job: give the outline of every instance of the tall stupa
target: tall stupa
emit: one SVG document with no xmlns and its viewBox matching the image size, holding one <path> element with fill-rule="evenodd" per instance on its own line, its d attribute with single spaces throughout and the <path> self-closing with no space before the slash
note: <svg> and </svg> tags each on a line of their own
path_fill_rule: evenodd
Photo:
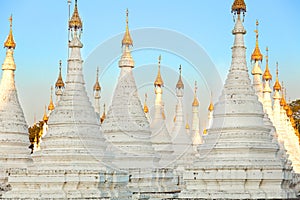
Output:
<svg viewBox="0 0 300 200">
<path fill-rule="evenodd" d="M 154 116 L 151 121 L 150 128 L 152 132 L 152 134 L 151 138 L 152 144 L 155 150 L 161 157 L 159 165 L 163 167 L 173 164 L 173 159 L 172 155 L 174 151 L 173 148 L 170 134 L 167 128 L 166 124 L 163 97 L 163 91 L 164 83 L 162 77 L 160 67 L 161 69 L 161 56 L 160 54 L 158 61 L 158 72 L 154 84 L 155 95 L 156 95 L 154 107 L 155 108 L 154 112 Z"/>
<path fill-rule="evenodd" d="M 12 15 L 9 19 L 10 23 L 10 29 L 9 34 L 6 41 L 5 40 L 4 46 L 6 49 L 6 56 L 3 64 L 2 65 L 2 76 L 0 88 L 0 157 L 0 198 L 2 191 L 8 190 L 7 181 L 9 172 L 8 169 L 21 168 L 26 168 L 31 162 L 29 146 L 28 134 L 27 125 L 22 108 L 20 104 L 15 83 L 15 74 L 16 66 L 13 55 L 16 44 L 13 37 L 12 24 Z"/>
<path fill-rule="evenodd" d="M 127 199 L 131 198 L 131 193 L 127 190 L 128 174 L 117 170 L 109 163 L 113 158 L 110 154 L 106 153 L 106 143 L 96 117 L 96 114 L 88 98 L 85 88 L 85 84 L 82 69 L 81 49 L 83 45 L 80 40 L 80 36 L 82 29 L 82 22 L 78 12 L 77 1 L 75 1 L 75 7 L 72 17 L 69 22 L 69 28 L 71 32 L 71 40 L 69 44 L 70 51 L 65 89 L 57 107 L 50 113 L 48 124 L 49 130 L 41 145 L 41 150 L 33 153 L 34 166 L 30 167 L 26 170 L 12 172 L 8 183 L 12 185 L 12 190 L 4 194 L 4 198 L 59 198 L 63 199 L 76 198 L 121 199 Z"/>
<path fill-rule="evenodd" d="M 232 50 L 232 61 L 228 76 L 225 82 L 224 88 L 219 100 L 215 105 L 212 127 L 207 131 L 207 135 L 203 144 L 199 146 L 200 159 L 194 162 L 194 166 L 186 169 L 182 179 L 186 182 L 186 188 L 180 195 L 180 197 L 190 198 L 231 199 L 286 199 L 296 197 L 296 192 L 291 188 L 293 172 L 291 168 L 287 163 L 286 154 L 282 154 L 278 143 L 269 127 L 264 124 L 264 114 L 262 105 L 259 101 L 251 84 L 246 63 L 246 48 L 244 44 L 244 36 L 246 32 L 243 25 L 243 17 L 246 12 L 246 5 L 244 0 L 235 0 L 232 6 L 232 11 L 235 17 L 235 26 L 232 32 L 235 38 Z"/>
<path fill-rule="evenodd" d="M 171 132 L 172 134 L 172 139 L 174 151 L 174 154 L 175 166 L 179 167 L 179 171 L 182 167 L 192 164 L 192 163 L 195 158 L 195 153 L 196 153 L 193 149 L 192 143 L 192 139 L 186 129 L 184 121 L 184 106 L 183 102 L 184 94 L 184 84 L 182 78 L 182 68 L 180 64 L 179 73 L 179 77 L 178 81 L 176 85 L 176 93 L 177 101 L 175 113 L 174 125 Z"/>
<path fill-rule="evenodd" d="M 120 73 L 116 87 L 114 91 L 111 106 L 110 106 L 105 120 L 102 125 L 104 133 L 112 149 L 111 150 L 115 152 L 115 161 L 114 163 L 122 169 L 129 171 L 129 188 L 133 193 L 133 198 L 137 199 L 152 198 L 160 199 L 168 197 L 172 198 L 179 192 L 177 187 L 174 183 L 177 179 L 173 173 L 173 169 L 169 168 L 159 168 L 160 156 L 156 153 L 151 140 L 152 135 L 149 123 L 140 100 L 138 96 L 136 83 L 133 75 L 134 61 L 131 54 L 131 48 L 133 45 L 133 41 L 130 34 L 128 24 L 128 9 L 126 15 L 126 27 L 124 36 L 122 42 L 123 51 L 119 63 Z"/>
</svg>

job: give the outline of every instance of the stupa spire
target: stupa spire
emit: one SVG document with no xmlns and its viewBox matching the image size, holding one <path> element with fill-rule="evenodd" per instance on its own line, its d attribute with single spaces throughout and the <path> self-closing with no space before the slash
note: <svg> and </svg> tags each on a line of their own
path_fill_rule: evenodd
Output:
<svg viewBox="0 0 300 200">
<path fill-rule="evenodd" d="M 194 107 L 198 107 L 199 106 L 199 102 L 197 96 L 197 88 L 198 90 L 197 85 L 197 81 L 195 81 L 194 92 L 194 97 L 192 105 Z"/>
<path fill-rule="evenodd" d="M 126 27 L 124 36 L 122 40 L 122 46 L 133 46 L 133 40 L 131 39 L 128 23 L 129 23 L 128 20 L 129 22 L 128 18 L 129 12 L 127 8 L 126 13 Z"/>
<path fill-rule="evenodd" d="M 262 62 L 263 58 L 263 56 L 260 51 L 258 39 L 258 26 L 259 24 L 257 19 L 256 24 L 256 30 L 254 31 L 256 34 L 256 45 L 251 57 L 251 61 L 253 61 L 254 62 L 253 67 L 251 72 L 253 76 L 253 85 L 256 95 L 257 95 L 260 102 L 263 102 L 263 97 L 262 95 L 263 87 L 261 79 L 262 72 L 260 64 Z"/>
<path fill-rule="evenodd" d="M 71 19 L 69 21 L 69 29 L 72 29 L 77 30 L 82 29 L 83 25 L 81 19 L 79 15 L 77 3 L 77 0 L 75 0 L 75 4 L 73 13 Z"/>
<path fill-rule="evenodd" d="M 262 61 L 263 59 L 263 55 L 261 53 L 259 46 L 259 39 L 258 41 L 259 34 L 258 27 L 259 23 L 257 19 L 256 21 L 256 30 L 254 31 L 256 34 L 256 45 L 254 50 L 251 56 L 251 60 L 254 61 Z"/>
<path fill-rule="evenodd" d="M 268 46 L 266 49 L 266 67 L 265 71 L 263 75 L 264 84 L 263 93 L 263 104 L 264 112 L 267 113 L 269 118 L 273 121 L 273 113 L 272 106 L 271 93 L 272 91 L 270 85 L 270 81 L 272 80 L 272 76 L 269 69 L 268 58 L 269 60 L 268 50 L 269 52 Z"/>
<path fill-rule="evenodd" d="M 279 74 L 278 66 L 278 62 L 276 62 L 276 80 L 274 85 L 273 88 L 274 91 L 278 91 L 278 93 L 281 89 L 281 86 L 279 80 L 278 74 Z"/>
<path fill-rule="evenodd" d="M 63 82 L 61 70 L 62 70 L 62 62 L 60 59 L 59 64 L 59 73 L 58 78 L 55 84 L 55 88 L 56 92 L 55 90 L 56 100 L 56 105 L 58 105 L 58 103 L 63 93 L 63 91 L 65 87 L 64 80 Z"/>
<path fill-rule="evenodd" d="M 184 85 L 182 79 L 182 67 L 180 64 L 179 71 L 179 77 L 178 81 L 176 85 L 176 89 L 184 89 Z"/>
<path fill-rule="evenodd" d="M 53 94 L 53 87 L 51 86 L 50 101 L 48 107 L 48 109 L 51 113 L 55 108 L 53 101 L 53 96 L 52 98 Z"/>
<path fill-rule="evenodd" d="M 210 103 L 208 109 L 208 128 L 210 128 L 212 124 L 213 119 L 213 115 L 214 107 L 212 99 L 212 94 L 211 92 L 210 99 Z"/>
<path fill-rule="evenodd" d="M 95 111 L 99 116 L 100 118 L 100 101 L 101 95 L 100 97 L 101 88 L 100 84 L 98 78 L 99 80 L 99 67 L 97 67 L 96 76 L 96 81 L 93 87 L 94 94 L 95 106 Z"/>
<path fill-rule="evenodd" d="M 274 93 L 273 97 L 274 101 L 273 106 L 273 116 L 274 122 L 273 122 L 276 127 L 278 133 L 279 132 L 281 131 L 278 129 L 282 128 L 282 126 L 280 116 L 280 109 L 281 109 L 280 105 L 281 97 L 280 92 L 282 88 L 279 82 L 278 71 L 278 61 L 276 64 L 276 79 L 275 83 L 273 87 Z"/>
<path fill-rule="evenodd" d="M 197 95 L 197 89 L 198 89 L 197 85 L 197 81 L 195 81 L 194 90 L 194 97 L 192 105 L 192 115 L 193 113 L 192 120 L 192 137 L 193 145 L 196 146 L 203 143 L 202 137 L 200 133 L 200 129 L 199 124 L 200 123 L 199 118 L 199 103 Z"/>
<path fill-rule="evenodd" d="M 47 106 L 45 104 L 44 109 L 43 120 L 46 124 L 48 120 L 48 116 L 46 110 Z"/>
<path fill-rule="evenodd" d="M 13 22 L 12 14 L 9 19 L 10 23 L 10 29 L 9 34 L 6 41 L 5 40 L 4 47 L 9 48 L 15 49 L 16 45 L 15 40 L 14 42 L 12 27 L 12 20 Z"/>
<path fill-rule="evenodd" d="M 128 8 L 126 11 L 126 28 L 124 36 L 122 42 L 123 52 L 120 60 L 119 61 L 119 67 L 122 68 L 126 68 L 128 67 L 133 68 L 134 66 L 134 61 L 131 55 L 130 48 L 130 46 L 133 46 L 133 40 L 131 38 L 128 25 Z"/>
<path fill-rule="evenodd" d="M 100 119 L 100 123 L 102 124 L 106 118 L 106 106 L 104 103 L 103 107 L 103 111 L 102 115 Z"/>
<path fill-rule="evenodd" d="M 163 87 L 164 83 L 162 78 L 160 69 L 161 67 L 161 54 L 158 58 L 158 71 L 157 76 L 155 80 L 154 85 L 155 87 L 159 86 L 157 87 Z"/>
<path fill-rule="evenodd" d="M 162 99 L 162 96 L 163 92 L 162 88 L 164 84 L 162 78 L 160 70 L 161 66 L 161 55 L 159 55 L 158 60 L 158 71 L 157 76 L 154 82 L 155 96 L 156 94 L 154 110 L 155 109 L 153 118 L 150 125 L 150 128 L 152 132 L 152 136 L 151 140 L 153 144 L 154 149 L 162 156 L 161 163 L 163 165 L 168 163 L 171 156 L 169 155 L 173 153 L 173 151 L 170 133 L 168 131 L 165 122 L 164 103 Z"/>
</svg>

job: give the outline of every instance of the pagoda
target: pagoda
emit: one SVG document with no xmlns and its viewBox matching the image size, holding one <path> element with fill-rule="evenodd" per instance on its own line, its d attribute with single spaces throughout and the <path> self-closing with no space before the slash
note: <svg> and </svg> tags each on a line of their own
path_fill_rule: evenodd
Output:
<svg viewBox="0 0 300 200">
<path fill-rule="evenodd" d="M 232 6 L 232 11 L 235 17 L 235 26 L 232 32 L 235 38 L 232 50 L 232 60 L 230 69 L 221 95 L 218 102 L 215 105 L 213 116 L 213 123 L 210 129 L 207 130 L 207 135 L 203 144 L 198 147 L 200 158 L 194 162 L 193 167 L 187 168 L 182 178 L 186 183 L 186 188 L 180 195 L 181 198 L 223 199 L 281 199 L 296 198 L 296 192 L 292 189 L 293 185 L 293 170 L 287 162 L 287 155 L 281 151 L 278 141 L 274 139 L 274 134 L 270 128 L 265 124 L 263 108 L 253 88 L 249 77 L 246 60 L 246 48 L 244 44 L 244 36 L 246 32 L 243 25 L 243 17 L 246 12 L 246 5 L 244 0 L 235 0 Z"/>
</svg>

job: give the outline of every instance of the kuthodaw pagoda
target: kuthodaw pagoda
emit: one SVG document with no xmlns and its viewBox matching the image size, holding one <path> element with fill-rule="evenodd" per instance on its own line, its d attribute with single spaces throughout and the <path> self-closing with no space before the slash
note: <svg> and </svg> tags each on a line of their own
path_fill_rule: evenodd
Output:
<svg viewBox="0 0 300 200">
<path fill-rule="evenodd" d="M 201 119 L 199 113 L 200 101 L 198 97 L 197 82 L 195 82 L 193 101 L 189 103 L 190 111 L 184 109 L 184 93 L 185 87 L 180 64 L 178 82 L 173 84 L 177 99 L 173 126 L 168 130 L 163 98 L 164 84 L 161 68 L 162 57 L 159 55 L 157 77 L 153 77 L 155 102 L 147 102 L 147 93 L 142 106 L 133 72 L 135 63 L 131 53 L 134 44 L 129 31 L 128 9 L 126 13 L 126 27 L 122 43 L 122 53 L 118 64 L 120 72 L 111 102 L 106 113 L 106 107 L 100 108 L 101 88 L 99 81 L 99 68 L 96 74 L 96 81 L 93 88 L 94 107 L 88 98 L 83 73 L 83 61 L 81 55 L 82 44 L 81 39 L 83 24 L 79 15 L 77 1 L 68 25 L 70 37 L 66 79 L 62 77 L 62 62 L 59 63 L 59 73 L 54 89 L 51 85 L 50 102 L 47 110 L 45 105 L 43 119 L 39 122 L 35 121 L 33 126 L 28 127 L 17 93 L 14 74 L 16 67 L 13 56 L 16 46 L 13 36 L 12 17 L 10 17 L 10 31 L 4 46 L 6 50 L 6 57 L 2 66 L 2 78 L 0 88 L 0 199 L 92 199 L 149 200 L 174 199 L 299 199 L 300 184 L 299 133 L 296 128 L 291 107 L 287 104 L 285 90 L 279 80 L 279 64 L 276 65 L 276 77 L 272 92 L 271 81 L 273 77 L 269 67 L 267 50 L 264 74 L 262 68 L 263 57 L 259 45 L 259 34 L 257 21 L 255 48 L 251 56 L 253 81 L 251 82 L 246 61 L 246 48 L 244 44 L 245 29 L 243 25 L 246 9 L 245 0 L 234 0 L 231 10 L 234 16 L 232 60 L 228 75 L 218 101 L 214 104 L 211 97 L 206 119 Z M 203 134 L 200 130 L 201 121 L 207 121 Z M 188 111 L 192 113 L 191 126 L 186 118 Z M 148 105 L 154 105 L 154 116 L 150 115 Z M 53 94 L 57 97 L 54 101 Z"/>
</svg>

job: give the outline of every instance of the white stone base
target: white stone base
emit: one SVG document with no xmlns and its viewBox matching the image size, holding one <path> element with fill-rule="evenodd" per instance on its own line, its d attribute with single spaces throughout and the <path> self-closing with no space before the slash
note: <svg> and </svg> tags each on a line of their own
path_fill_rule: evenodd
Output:
<svg viewBox="0 0 300 200">
<path fill-rule="evenodd" d="M 128 185 L 129 189 L 133 192 L 133 199 L 150 199 L 152 200 L 159 199 L 176 198 L 180 191 L 178 187 L 176 182 L 177 178 L 174 174 L 172 169 L 150 169 L 152 168 L 146 169 L 137 168 L 135 169 L 125 169 L 129 171 L 129 181 Z"/>
<path fill-rule="evenodd" d="M 128 174 L 123 172 L 110 171 L 88 170 L 43 170 L 33 169 L 29 170 L 23 169 L 25 170 L 16 170 L 10 171 L 9 182 L 12 186 L 12 190 L 4 194 L 2 198 L 27 199 L 37 199 L 35 198 L 43 199 L 47 198 L 54 199 L 65 199 L 69 198 L 88 199 L 92 198 L 101 199 L 122 199 L 127 200 L 131 199 L 131 193 L 127 188 Z"/>
</svg>

